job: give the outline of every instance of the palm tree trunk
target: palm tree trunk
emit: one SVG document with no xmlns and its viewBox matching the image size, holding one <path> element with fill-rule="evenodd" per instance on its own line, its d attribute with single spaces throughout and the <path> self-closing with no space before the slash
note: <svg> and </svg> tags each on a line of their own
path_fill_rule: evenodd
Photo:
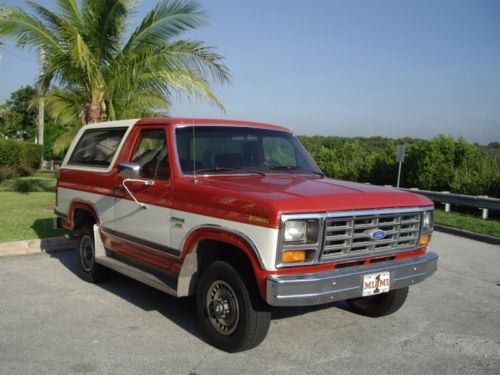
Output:
<svg viewBox="0 0 500 375">
<path fill-rule="evenodd" d="M 101 95 L 91 98 L 90 103 L 87 103 L 85 110 L 84 116 L 84 120 L 85 124 L 95 123 L 105 121 L 106 117 L 106 106 L 104 101 Z"/>
</svg>

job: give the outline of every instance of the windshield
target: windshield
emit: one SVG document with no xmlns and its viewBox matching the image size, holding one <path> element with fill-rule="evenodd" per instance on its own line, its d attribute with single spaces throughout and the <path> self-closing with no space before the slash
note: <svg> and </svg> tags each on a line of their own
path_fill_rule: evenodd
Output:
<svg viewBox="0 0 500 375">
<path fill-rule="evenodd" d="M 179 164 L 183 174 L 192 174 L 194 169 L 196 173 L 260 173 L 285 173 L 322 175 L 320 170 L 300 143 L 292 134 L 282 131 L 248 127 L 226 126 L 213 126 L 190 126 L 176 128 L 176 140 Z"/>
</svg>

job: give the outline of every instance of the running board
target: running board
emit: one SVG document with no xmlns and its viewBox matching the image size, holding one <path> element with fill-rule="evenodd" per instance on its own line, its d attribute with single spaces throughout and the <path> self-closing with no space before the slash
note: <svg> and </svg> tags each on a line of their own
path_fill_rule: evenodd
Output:
<svg viewBox="0 0 500 375">
<path fill-rule="evenodd" d="M 104 255 L 105 256 L 98 256 L 95 258 L 95 262 L 103 266 L 125 275 L 129 277 L 145 284 L 175 297 L 177 297 L 177 290 L 155 275 L 137 268 L 115 259 Z"/>
</svg>

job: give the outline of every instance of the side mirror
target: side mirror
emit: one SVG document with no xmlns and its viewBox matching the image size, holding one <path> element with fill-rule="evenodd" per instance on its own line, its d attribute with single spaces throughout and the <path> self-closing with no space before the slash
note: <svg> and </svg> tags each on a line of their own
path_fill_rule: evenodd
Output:
<svg viewBox="0 0 500 375">
<path fill-rule="evenodd" d="M 119 164 L 118 173 L 118 175 L 125 178 L 136 178 L 140 176 L 140 165 L 136 163 L 129 163 L 123 162 Z"/>
</svg>

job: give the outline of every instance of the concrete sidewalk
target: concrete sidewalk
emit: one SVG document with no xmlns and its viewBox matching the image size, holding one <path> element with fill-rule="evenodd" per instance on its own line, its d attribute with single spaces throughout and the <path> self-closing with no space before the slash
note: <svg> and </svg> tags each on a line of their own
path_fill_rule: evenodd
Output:
<svg viewBox="0 0 500 375">
<path fill-rule="evenodd" d="M 75 247 L 75 240 L 67 237 L 52 237 L 50 238 L 29 240 L 0 243 L 0 256 L 10 256 L 32 254 L 43 252 L 53 252 L 71 249 Z"/>
</svg>

